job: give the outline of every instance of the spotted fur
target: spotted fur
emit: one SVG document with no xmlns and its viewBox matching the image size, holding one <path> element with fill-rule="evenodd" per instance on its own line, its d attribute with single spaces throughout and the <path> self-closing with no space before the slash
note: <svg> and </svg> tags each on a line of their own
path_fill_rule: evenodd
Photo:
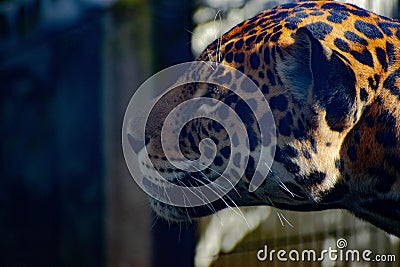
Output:
<svg viewBox="0 0 400 267">
<path fill-rule="evenodd" d="M 168 205 L 152 200 L 152 206 L 160 216 L 173 220 L 182 220 L 209 214 L 234 203 L 240 206 L 261 205 L 272 205 L 284 209 L 306 211 L 338 208 L 347 210 L 392 234 L 400 237 L 400 22 L 380 16 L 352 5 L 329 1 L 303 1 L 275 7 L 239 24 L 210 45 L 197 60 L 213 63 L 229 65 L 243 72 L 255 82 L 268 101 L 274 116 L 277 129 L 277 145 L 274 163 L 264 184 L 256 192 L 247 192 L 249 182 L 247 178 L 252 176 L 259 156 L 260 142 L 259 128 L 248 107 L 241 99 L 222 88 L 200 83 L 182 86 L 167 95 L 151 114 L 146 134 L 148 154 L 155 168 L 163 174 L 165 178 L 178 184 L 195 185 L 199 180 L 206 181 L 211 180 L 226 167 L 227 160 L 232 156 L 237 168 L 246 168 L 245 175 L 234 190 L 221 200 L 212 203 L 212 207 L 180 208 Z M 181 133 L 181 148 L 187 157 L 193 159 L 199 156 L 198 142 L 209 136 L 219 149 L 212 165 L 202 174 L 181 172 L 168 163 L 161 148 L 160 131 L 163 120 L 170 110 L 179 103 L 197 96 L 210 97 L 223 101 L 234 109 L 245 122 L 249 136 L 251 154 L 247 166 L 242 166 L 242 155 L 231 155 L 231 145 L 226 132 L 219 123 L 206 119 L 199 119 L 188 123 Z M 219 73 L 220 78 L 229 86 L 241 86 L 227 73 Z M 145 160 L 142 164 L 142 172 L 150 178 L 155 171 Z M 233 142 L 241 142 L 244 138 L 234 135 Z"/>
</svg>

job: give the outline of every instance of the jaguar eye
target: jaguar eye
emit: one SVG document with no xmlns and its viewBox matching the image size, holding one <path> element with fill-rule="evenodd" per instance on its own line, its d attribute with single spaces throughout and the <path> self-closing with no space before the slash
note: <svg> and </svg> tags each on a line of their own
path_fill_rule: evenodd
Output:
<svg viewBox="0 0 400 267">
<path fill-rule="evenodd" d="M 208 84 L 208 93 L 211 94 L 221 94 L 221 92 L 218 86 L 214 84 Z"/>
<path fill-rule="evenodd" d="M 212 94 L 217 93 L 217 89 L 218 90 L 216 85 L 214 84 L 208 84 L 208 92 Z"/>
<path fill-rule="evenodd" d="M 207 83 L 204 87 L 204 94 L 200 97 L 204 97 L 213 98 L 213 95 L 216 94 L 217 88 L 217 86 L 213 84 L 209 84 Z"/>
</svg>

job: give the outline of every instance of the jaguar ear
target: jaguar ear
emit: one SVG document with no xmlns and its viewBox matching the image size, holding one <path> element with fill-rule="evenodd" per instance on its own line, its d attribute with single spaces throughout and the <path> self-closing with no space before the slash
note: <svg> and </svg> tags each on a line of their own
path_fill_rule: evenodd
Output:
<svg viewBox="0 0 400 267">
<path fill-rule="evenodd" d="M 332 130 L 338 131 L 342 131 L 353 123 L 353 118 L 352 114 L 355 112 L 356 96 L 356 79 L 353 70 L 345 64 L 340 55 L 335 51 L 325 46 L 315 37 L 309 29 L 302 27 L 293 34 L 294 43 L 283 50 L 282 55 L 277 57 L 276 68 L 278 75 L 295 100 L 301 104 L 311 101 L 326 111 L 325 119 Z"/>
<path fill-rule="evenodd" d="M 314 44 L 312 43 L 315 42 L 314 37 L 310 34 L 308 30 L 304 28 L 301 28 L 293 34 L 294 43 L 290 46 L 282 51 L 284 52 L 277 57 L 276 68 L 278 74 L 283 83 L 290 91 L 296 100 L 302 102 L 307 100 L 309 94 L 313 84 L 312 61 L 312 54 L 313 50 L 319 49 L 321 45 L 318 42 Z"/>
</svg>

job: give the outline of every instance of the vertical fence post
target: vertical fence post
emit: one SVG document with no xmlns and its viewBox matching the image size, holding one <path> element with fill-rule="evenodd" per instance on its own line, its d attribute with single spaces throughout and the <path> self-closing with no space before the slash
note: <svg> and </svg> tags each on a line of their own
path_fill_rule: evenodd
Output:
<svg viewBox="0 0 400 267">
<path fill-rule="evenodd" d="M 192 1 L 151 0 L 152 16 L 152 47 L 153 71 L 155 72 L 178 63 L 185 62 L 192 60 L 190 37 L 191 37 L 190 31 L 192 30 Z M 159 218 L 152 229 L 152 266 L 156 267 L 163 266 L 185 267 L 193 265 L 195 241 L 195 225 L 187 225 L 170 224 Z"/>
</svg>

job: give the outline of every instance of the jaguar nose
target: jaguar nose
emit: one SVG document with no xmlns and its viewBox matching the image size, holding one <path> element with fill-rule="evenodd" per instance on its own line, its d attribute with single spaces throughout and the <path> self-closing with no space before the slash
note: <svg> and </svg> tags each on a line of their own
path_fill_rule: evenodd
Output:
<svg viewBox="0 0 400 267">
<path fill-rule="evenodd" d="M 143 109 L 132 115 L 132 117 L 128 121 L 126 132 L 128 141 L 131 147 L 137 155 L 144 147 L 150 143 L 150 136 L 155 124 L 159 122 L 157 119 L 150 119 L 148 114 L 152 109 L 156 102 L 156 99 L 152 99 L 141 108 Z M 146 128 L 146 134 L 144 133 Z"/>
<path fill-rule="evenodd" d="M 138 154 L 143 147 L 146 146 L 149 142 L 149 138 L 145 137 L 145 135 L 142 129 L 145 124 L 145 122 L 143 122 L 143 118 L 141 116 L 137 116 L 130 120 L 127 126 L 127 133 L 126 131 L 128 141 L 131 147 L 136 154 Z"/>
<path fill-rule="evenodd" d="M 131 147 L 137 155 L 139 153 L 141 149 L 145 146 L 145 143 L 143 139 L 141 138 L 139 138 L 130 133 L 127 134 L 127 135 L 129 143 Z"/>
</svg>

